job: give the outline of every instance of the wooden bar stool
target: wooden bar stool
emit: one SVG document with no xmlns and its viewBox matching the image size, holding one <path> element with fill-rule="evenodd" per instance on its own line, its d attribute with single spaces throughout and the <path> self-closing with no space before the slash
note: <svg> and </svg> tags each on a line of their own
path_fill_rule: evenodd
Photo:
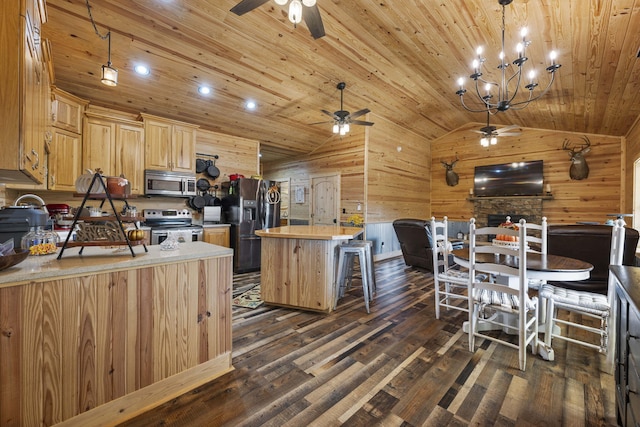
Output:
<svg viewBox="0 0 640 427">
<path fill-rule="evenodd" d="M 373 263 L 372 241 L 352 241 L 338 247 L 338 266 L 336 274 L 335 296 L 334 308 L 337 307 L 338 299 L 344 296 L 344 291 L 351 287 L 353 277 L 355 258 L 358 257 L 366 310 L 369 314 L 369 302 L 373 300 L 373 294 L 376 290 L 375 275 Z"/>
</svg>

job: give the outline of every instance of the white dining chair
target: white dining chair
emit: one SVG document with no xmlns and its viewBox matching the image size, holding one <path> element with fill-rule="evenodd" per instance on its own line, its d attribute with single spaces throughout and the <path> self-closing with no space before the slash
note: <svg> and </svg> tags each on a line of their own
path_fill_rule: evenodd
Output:
<svg viewBox="0 0 640 427">
<path fill-rule="evenodd" d="M 467 292 L 469 281 L 468 271 L 456 265 L 452 266 L 450 260 L 450 251 L 452 248 L 448 238 L 448 219 L 445 215 L 442 221 L 437 221 L 435 217 L 432 217 L 430 222 L 431 240 L 431 245 L 433 260 L 433 265 L 435 296 L 435 315 L 436 319 L 440 319 L 440 308 L 453 309 L 468 312 L 468 294 Z"/>
<path fill-rule="evenodd" d="M 541 223 L 537 224 L 532 222 L 526 222 L 526 234 L 527 250 L 530 251 L 546 255 L 547 253 L 547 238 L 548 234 L 547 229 L 547 217 L 542 217 Z M 536 279 L 529 279 L 529 288 L 537 290 L 547 281 Z"/>
<path fill-rule="evenodd" d="M 542 286 L 539 293 L 541 298 L 546 301 L 545 342 L 546 347 L 551 348 L 553 338 L 561 339 L 569 342 L 596 349 L 601 353 L 606 354 L 606 372 L 613 373 L 614 363 L 615 335 L 611 330 L 615 325 L 615 288 L 614 279 L 610 273 L 608 281 L 608 290 L 606 295 L 592 292 L 574 290 L 548 284 Z M 625 235 L 624 222 L 616 220 L 612 228 L 610 255 L 610 265 L 621 265 L 624 251 Z M 576 336 L 569 336 L 570 328 L 574 328 L 594 334 L 599 338 L 599 342 L 595 343 L 587 338 L 581 339 Z M 585 322 L 584 318 L 597 320 L 600 326 L 594 327 Z M 557 315 L 560 310 L 568 313 L 568 315 L 562 316 Z M 560 326 L 566 326 L 565 331 L 561 330 Z"/>
<path fill-rule="evenodd" d="M 526 241 L 526 221 L 522 218 L 518 224 L 518 230 L 495 227 L 476 228 L 475 219 L 470 220 L 469 257 L 469 306 L 474 308 L 469 313 L 469 351 L 475 351 L 475 338 L 487 339 L 514 348 L 518 350 L 519 368 L 524 371 L 526 367 L 526 354 L 528 345 L 531 344 L 533 354 L 537 353 L 538 341 L 538 298 L 528 296 L 528 285 L 526 263 L 527 256 Z M 517 237 L 519 245 L 509 244 L 477 245 L 479 236 L 488 236 L 502 234 Z M 479 324 L 491 329 L 500 328 L 509 333 L 517 332 L 517 343 L 486 332 Z M 480 281 L 473 279 L 479 273 L 485 273 L 492 279 L 488 281 Z M 505 261 L 509 259 L 514 261 L 508 265 Z"/>
</svg>

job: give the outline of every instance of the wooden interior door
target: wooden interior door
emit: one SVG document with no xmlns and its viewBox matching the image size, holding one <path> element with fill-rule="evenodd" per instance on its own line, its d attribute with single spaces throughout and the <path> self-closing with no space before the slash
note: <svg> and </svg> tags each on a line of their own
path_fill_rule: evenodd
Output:
<svg viewBox="0 0 640 427">
<path fill-rule="evenodd" d="M 340 192 L 339 183 L 339 175 L 328 175 L 324 176 L 312 177 L 311 182 L 310 198 L 311 202 L 311 225 L 336 225 L 339 221 L 339 196 Z"/>
</svg>

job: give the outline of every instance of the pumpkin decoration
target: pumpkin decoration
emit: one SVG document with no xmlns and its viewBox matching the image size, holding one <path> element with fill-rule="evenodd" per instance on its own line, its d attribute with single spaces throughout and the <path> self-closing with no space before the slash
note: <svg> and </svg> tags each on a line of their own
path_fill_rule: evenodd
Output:
<svg viewBox="0 0 640 427">
<path fill-rule="evenodd" d="M 519 237 L 510 235 L 509 235 L 500 234 L 496 235 L 496 240 L 500 241 L 513 242 L 518 242 L 518 238 Z M 499 228 L 511 229 L 515 230 L 519 230 L 519 226 L 515 224 L 510 221 L 510 217 L 507 217 L 507 220 L 499 225 Z"/>
<path fill-rule="evenodd" d="M 128 237 L 130 241 L 137 241 L 142 240 L 145 238 L 145 234 L 143 230 L 137 229 L 133 229 L 128 231 Z"/>
</svg>

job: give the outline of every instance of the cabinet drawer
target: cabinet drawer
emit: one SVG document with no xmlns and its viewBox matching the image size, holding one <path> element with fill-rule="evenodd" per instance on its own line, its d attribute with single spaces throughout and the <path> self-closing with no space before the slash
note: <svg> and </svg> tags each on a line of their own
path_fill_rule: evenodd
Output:
<svg viewBox="0 0 640 427">
<path fill-rule="evenodd" d="M 627 413 L 632 412 L 634 420 L 640 419 L 640 375 L 636 358 L 631 358 L 630 356 L 628 367 L 628 398 Z M 636 425 L 635 423 L 627 425 Z M 637 353 L 635 357 L 639 356 Z M 632 352 L 630 352 L 631 357 Z"/>
</svg>

